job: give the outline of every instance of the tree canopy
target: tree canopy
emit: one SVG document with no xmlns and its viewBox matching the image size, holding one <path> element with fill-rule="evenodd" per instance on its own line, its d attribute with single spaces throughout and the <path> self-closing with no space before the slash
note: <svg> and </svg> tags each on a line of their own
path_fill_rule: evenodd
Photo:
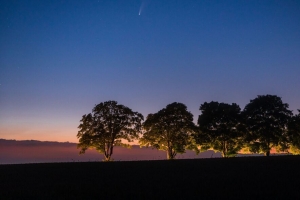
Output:
<svg viewBox="0 0 300 200">
<path fill-rule="evenodd" d="M 206 102 L 200 106 L 200 110 L 202 113 L 198 119 L 198 124 L 200 131 L 196 137 L 196 142 L 205 148 L 203 149 L 211 148 L 222 153 L 222 156 L 225 157 L 235 156 L 241 148 L 241 134 L 238 128 L 240 121 L 240 114 L 241 110 L 239 106 L 235 103 L 231 104 L 221 103 L 213 101 L 209 103 Z"/>
<path fill-rule="evenodd" d="M 143 118 L 142 114 L 133 111 L 129 108 L 123 105 L 119 104 L 115 101 L 107 101 L 99 104 L 94 107 L 91 113 L 82 116 L 81 122 L 79 126 L 79 130 L 77 136 L 79 139 L 79 143 L 76 147 L 81 149 L 80 152 L 81 154 L 85 152 L 88 148 L 95 148 L 98 152 L 103 153 L 105 157 L 105 161 L 110 161 L 113 151 L 114 146 L 128 146 L 128 144 L 124 144 L 121 140 L 126 140 L 130 142 L 138 138 L 142 123 Z"/>
<path fill-rule="evenodd" d="M 281 151 L 287 150 L 288 146 L 287 133 L 287 124 L 289 120 L 293 113 L 288 109 L 288 104 L 282 102 L 281 98 L 275 95 L 259 95 L 258 97 L 250 101 L 245 107 L 242 113 L 246 129 L 245 140 L 246 144 L 251 152 L 258 153 L 265 153 L 265 155 L 269 156 L 271 148 L 274 147 Z"/>
<path fill-rule="evenodd" d="M 234 156 L 241 150 L 244 152 L 263 153 L 269 157 L 270 151 L 275 148 L 279 152 L 290 152 L 294 154 L 300 154 L 300 109 L 298 114 L 293 115 L 292 111 L 288 109 L 289 105 L 282 102 L 281 98 L 275 95 L 259 95 L 247 104 L 242 112 L 239 105 L 235 103 L 229 104 L 212 101 L 201 104 L 199 109 L 201 113 L 198 118 L 197 127 L 193 122 L 193 115 L 187 110 L 187 106 L 181 103 L 176 102 L 169 104 L 164 108 L 153 114 L 149 114 L 144 122 L 142 123 L 144 119 L 142 114 L 133 111 L 129 108 L 114 101 L 108 101 L 95 105 L 91 113 L 83 115 L 80 121 L 79 130 L 77 134 L 79 141 L 77 147 L 82 155 L 88 148 L 94 148 L 105 156 L 105 161 L 110 161 L 113 153 L 114 146 L 118 146 L 131 147 L 127 142 L 139 141 L 140 146 L 152 147 L 167 152 L 167 159 L 174 159 L 178 153 L 185 153 L 186 149 L 193 150 L 198 154 L 201 151 L 212 149 L 221 153 L 223 157 L 229 157 Z"/>
<path fill-rule="evenodd" d="M 294 154 L 300 154 L 300 110 L 298 110 L 298 114 L 293 116 L 290 121 L 288 125 L 288 135 L 290 143 L 290 151 Z"/>
<path fill-rule="evenodd" d="M 163 109 L 154 114 L 149 114 L 146 119 L 143 125 L 144 132 L 142 137 L 139 142 L 141 146 L 153 147 L 157 149 L 162 150 L 167 152 L 167 159 L 174 159 L 177 153 L 184 153 L 186 149 L 193 149 L 197 151 L 197 149 L 193 142 L 191 135 L 195 129 L 195 126 L 193 122 L 193 116 L 187 109 L 186 105 L 179 103 L 175 102 L 168 105 Z"/>
</svg>

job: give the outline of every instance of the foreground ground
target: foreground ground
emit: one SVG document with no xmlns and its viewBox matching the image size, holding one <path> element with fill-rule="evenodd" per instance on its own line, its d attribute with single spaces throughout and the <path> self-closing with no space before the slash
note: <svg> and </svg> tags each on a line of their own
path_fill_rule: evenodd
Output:
<svg viewBox="0 0 300 200">
<path fill-rule="evenodd" d="M 101 199 L 122 199 L 126 198 L 135 199 L 168 199 L 172 198 L 181 199 L 200 199 L 204 198 L 209 199 L 218 198 L 253 199 L 261 197 L 265 199 L 283 199 L 300 198 L 299 182 L 300 178 L 300 156 L 275 156 L 273 157 L 249 157 L 224 159 L 220 158 L 187 160 L 161 161 L 148 161 L 114 162 L 107 163 L 101 162 L 73 163 L 24 164 L 16 165 L 0 165 L 0 199 L 90 199 L 94 198 Z"/>
</svg>

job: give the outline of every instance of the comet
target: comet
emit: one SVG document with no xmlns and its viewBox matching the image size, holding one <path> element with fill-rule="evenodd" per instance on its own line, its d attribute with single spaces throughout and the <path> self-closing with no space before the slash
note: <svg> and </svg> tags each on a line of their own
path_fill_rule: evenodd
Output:
<svg viewBox="0 0 300 200">
<path fill-rule="evenodd" d="M 140 7 L 139 11 L 139 15 L 141 15 L 144 8 L 149 4 L 150 0 L 143 0 Z"/>
<path fill-rule="evenodd" d="M 142 2 L 142 3 L 139 10 L 139 15 L 141 15 L 142 10 L 144 6 L 144 2 Z"/>
</svg>

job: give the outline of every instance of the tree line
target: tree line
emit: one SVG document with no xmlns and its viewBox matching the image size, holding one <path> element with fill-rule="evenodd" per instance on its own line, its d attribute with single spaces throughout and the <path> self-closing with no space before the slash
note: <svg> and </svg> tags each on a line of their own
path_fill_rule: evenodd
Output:
<svg viewBox="0 0 300 200">
<path fill-rule="evenodd" d="M 91 113 L 83 115 L 80 121 L 79 130 L 77 136 L 79 142 L 77 146 L 81 154 L 90 148 L 96 149 L 99 153 L 104 154 L 105 161 L 112 161 L 113 147 L 118 146 L 129 147 L 131 146 L 123 141 L 131 142 L 138 140 L 141 147 L 144 146 L 166 151 L 167 155 L 167 159 L 174 159 L 177 154 L 185 153 L 186 150 L 192 150 L 197 153 L 211 149 L 215 151 L 221 152 L 223 157 L 232 157 L 237 155 L 241 150 L 256 153 L 263 153 L 268 157 L 272 148 L 282 152 L 287 152 L 295 154 L 300 154 L 300 110 L 294 115 L 287 103 L 283 103 L 281 98 L 275 95 L 258 95 L 255 99 L 251 100 L 242 111 L 238 104 L 234 103 L 230 104 L 213 101 L 201 104 L 199 109 L 201 113 L 198 117 L 197 125 L 193 121 L 193 114 L 187 110 L 187 106 L 182 103 L 175 102 L 168 105 L 164 108 L 153 114 L 148 114 L 145 121 L 141 113 L 132 111 L 131 109 L 114 101 L 101 102 L 94 107 Z"/>
</svg>

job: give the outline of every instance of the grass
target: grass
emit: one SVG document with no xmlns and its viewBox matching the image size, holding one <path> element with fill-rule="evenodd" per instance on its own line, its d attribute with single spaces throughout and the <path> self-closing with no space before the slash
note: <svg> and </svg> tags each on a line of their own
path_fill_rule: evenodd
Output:
<svg viewBox="0 0 300 200">
<path fill-rule="evenodd" d="M 257 198 L 264 199 L 289 199 L 293 198 L 298 199 L 300 196 L 299 184 L 300 176 L 300 156 L 273 156 L 271 157 L 246 157 L 222 159 L 223 158 L 205 159 L 177 160 L 169 161 L 164 160 L 160 161 L 101 162 L 69 163 L 24 164 L 12 165 L 0 165 L 0 199 L 120 199 L 196 199 L 253 199 Z"/>
</svg>

